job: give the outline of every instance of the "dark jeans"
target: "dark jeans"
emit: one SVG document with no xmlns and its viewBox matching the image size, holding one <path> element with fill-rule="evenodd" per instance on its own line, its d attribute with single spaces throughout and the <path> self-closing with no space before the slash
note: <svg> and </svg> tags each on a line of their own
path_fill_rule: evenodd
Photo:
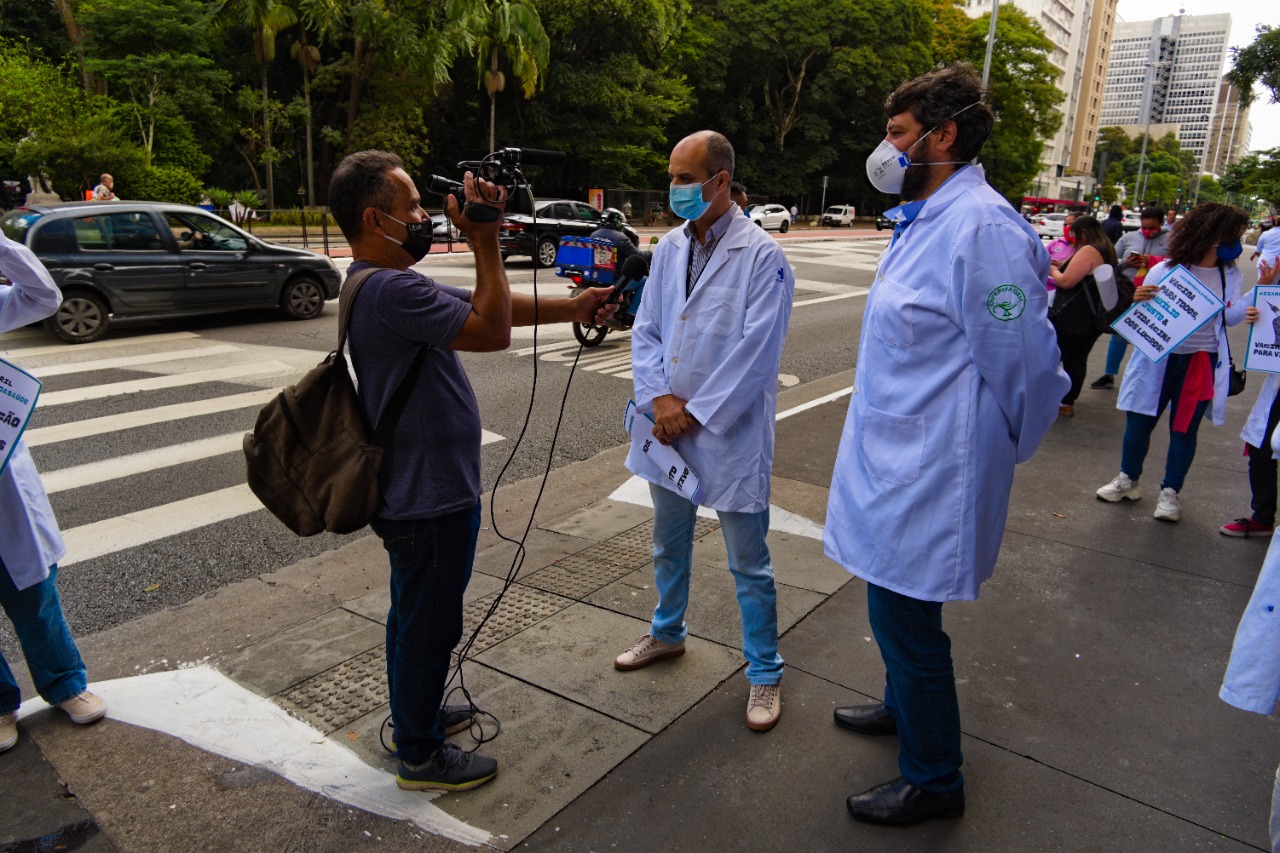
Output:
<svg viewBox="0 0 1280 853">
<path fill-rule="evenodd" d="M 86 689 L 86 670 L 63 615 L 56 585 L 57 565 L 51 567 L 50 576 L 41 582 L 22 590 L 17 589 L 0 559 L 0 602 L 12 623 L 37 692 L 49 705 L 55 705 L 77 696 Z M 19 688 L 6 660 L 0 655 L 0 715 L 16 711 L 22 703 Z"/>
<path fill-rule="evenodd" d="M 1169 406 L 1170 440 L 1162 488 L 1170 488 L 1180 492 L 1195 455 L 1198 428 L 1212 400 L 1198 402 L 1185 433 L 1173 432 L 1173 422 L 1178 410 L 1178 401 L 1192 355 L 1174 353 L 1169 355 L 1155 416 L 1129 412 L 1123 441 L 1121 470 L 1136 482 L 1140 478 L 1151 435 L 1164 409 Z M 1211 364 L 1217 364 L 1217 354 L 1210 352 L 1209 357 Z"/>
<path fill-rule="evenodd" d="M 1274 525 L 1277 508 L 1277 461 L 1273 458 L 1270 441 L 1280 419 L 1280 394 L 1278 394 L 1271 407 L 1265 432 L 1260 447 L 1247 446 L 1249 461 L 1249 476 L 1252 495 L 1252 516 L 1254 521 L 1262 525 Z"/>
<path fill-rule="evenodd" d="M 391 605 L 388 615 L 386 653 L 390 703 L 398 753 L 404 762 L 417 765 L 429 759 L 444 740 L 444 727 L 439 715 L 453 650 L 461 638 L 463 627 L 463 598 L 472 570 L 482 509 L 478 500 L 474 507 L 429 519 L 409 521 L 371 520 L 371 526 L 389 552 Z"/>
<path fill-rule="evenodd" d="M 1070 389 L 1060 402 L 1064 405 L 1073 405 L 1081 390 L 1086 376 L 1088 357 L 1099 335 L 1096 331 L 1083 334 L 1072 334 L 1059 331 L 1057 335 L 1057 341 L 1061 354 L 1062 365 L 1071 381 Z"/>
<path fill-rule="evenodd" d="M 868 606 L 870 623 L 886 667 L 885 707 L 896 718 L 900 746 L 899 767 L 906 782 L 934 793 L 951 794 L 963 788 L 960 720 L 949 636 L 943 631 L 941 617 L 942 603 L 918 600 L 868 583 Z"/>
</svg>

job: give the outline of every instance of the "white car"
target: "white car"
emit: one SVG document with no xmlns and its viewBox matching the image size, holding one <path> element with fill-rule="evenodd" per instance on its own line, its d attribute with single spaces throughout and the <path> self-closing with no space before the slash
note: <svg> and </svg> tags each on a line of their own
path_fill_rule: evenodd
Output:
<svg viewBox="0 0 1280 853">
<path fill-rule="evenodd" d="M 790 212 L 786 207 L 776 204 L 757 204 L 748 207 L 748 215 L 752 222 L 767 230 L 777 229 L 781 234 L 787 232 L 791 222 Z"/>
<path fill-rule="evenodd" d="M 1033 226 L 1037 234 L 1043 238 L 1052 239 L 1062 237 L 1066 213 L 1048 213 L 1046 214 L 1038 214 L 1034 217 Z"/>
<path fill-rule="evenodd" d="M 1123 212 L 1122 223 L 1123 230 L 1126 232 L 1136 231 L 1140 229 L 1140 211 L 1133 210 Z"/>
</svg>

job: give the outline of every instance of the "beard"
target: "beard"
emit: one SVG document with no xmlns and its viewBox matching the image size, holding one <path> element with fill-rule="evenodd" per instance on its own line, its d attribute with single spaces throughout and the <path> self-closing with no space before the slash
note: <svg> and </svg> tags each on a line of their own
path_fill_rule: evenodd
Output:
<svg viewBox="0 0 1280 853">
<path fill-rule="evenodd" d="M 916 165 L 912 164 L 905 172 L 900 193 L 901 198 L 906 202 L 917 200 L 923 192 L 929 181 L 933 169 L 938 167 L 928 164 Z"/>
</svg>

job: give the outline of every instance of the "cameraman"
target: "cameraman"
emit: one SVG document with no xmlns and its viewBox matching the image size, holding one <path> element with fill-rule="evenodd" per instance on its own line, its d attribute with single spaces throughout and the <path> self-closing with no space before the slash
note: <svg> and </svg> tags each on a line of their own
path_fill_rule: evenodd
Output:
<svg viewBox="0 0 1280 853">
<path fill-rule="evenodd" d="M 502 219 L 482 223 L 463 214 L 453 196 L 446 198 L 446 213 L 473 246 L 476 274 L 475 292 L 440 284 L 410 268 L 429 252 L 433 233 L 418 192 L 397 155 L 369 149 L 346 156 L 332 176 L 329 191 L 331 212 L 354 251 L 350 273 L 375 266 L 352 305 L 349 335 L 351 361 L 366 422 L 374 425 L 425 344 L 422 366 L 402 414 L 385 444 L 380 480 L 383 505 L 370 524 L 389 554 L 391 567 L 387 651 L 390 704 L 400 762 L 396 782 L 401 789 L 461 791 L 483 785 L 497 773 L 497 760 L 462 750 L 444 740 L 447 714 L 450 728 L 469 722 L 470 707 L 441 709 L 452 653 L 463 632 L 463 594 L 470 578 L 481 514 L 480 453 L 481 427 L 477 401 L 456 351 L 496 351 L 508 347 L 512 325 L 532 325 L 535 317 L 535 298 L 511 294 L 496 239 Z M 538 299 L 537 316 L 540 322 L 590 322 L 611 291 L 596 287 L 570 299 Z M 463 183 L 468 204 L 503 208 L 507 192 L 467 173 Z"/>
</svg>

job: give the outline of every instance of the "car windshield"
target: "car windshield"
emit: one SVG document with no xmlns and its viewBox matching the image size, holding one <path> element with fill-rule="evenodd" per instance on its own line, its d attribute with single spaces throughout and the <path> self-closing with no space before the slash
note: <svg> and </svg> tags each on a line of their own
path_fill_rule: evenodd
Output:
<svg viewBox="0 0 1280 853">
<path fill-rule="evenodd" d="M 30 227 L 41 217 L 41 213 L 34 211 L 21 209 L 11 211 L 0 218 L 0 229 L 6 237 L 19 243 L 25 243 L 25 236 Z"/>
<path fill-rule="evenodd" d="M 825 213 L 832 214 L 839 214 L 843 212 L 842 208 L 838 207 L 830 207 Z"/>
<path fill-rule="evenodd" d="M 748 207 L 747 210 L 748 213 L 753 213 L 762 209 L 764 206 L 760 204 L 753 204 Z"/>
</svg>

